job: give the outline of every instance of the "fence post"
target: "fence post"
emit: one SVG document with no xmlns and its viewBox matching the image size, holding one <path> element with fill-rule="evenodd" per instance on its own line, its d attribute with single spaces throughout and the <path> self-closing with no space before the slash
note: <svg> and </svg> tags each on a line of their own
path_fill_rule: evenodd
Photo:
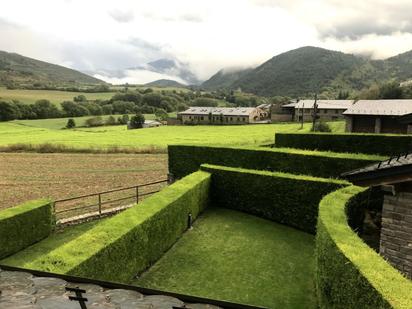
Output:
<svg viewBox="0 0 412 309">
<path fill-rule="evenodd" d="M 140 187 L 136 186 L 136 204 L 138 204 L 139 200 L 139 192 L 138 188 Z"/>
<path fill-rule="evenodd" d="M 101 200 L 101 193 L 99 193 L 98 196 L 99 212 L 99 215 L 101 215 L 101 205 L 102 207 Z"/>
</svg>

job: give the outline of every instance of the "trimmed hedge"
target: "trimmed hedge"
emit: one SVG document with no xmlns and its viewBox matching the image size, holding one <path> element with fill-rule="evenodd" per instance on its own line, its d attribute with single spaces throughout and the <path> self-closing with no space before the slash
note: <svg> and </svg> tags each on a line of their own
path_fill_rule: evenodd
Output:
<svg viewBox="0 0 412 309">
<path fill-rule="evenodd" d="M 173 184 L 131 208 L 113 217 L 103 221 L 79 237 L 55 249 L 43 258 L 27 264 L 27 268 L 66 274 L 109 281 L 128 282 L 137 274 L 142 272 L 161 257 L 178 239 L 188 227 L 188 214 L 192 214 L 193 220 L 208 204 L 209 196 L 210 174 L 199 171 Z"/>
<path fill-rule="evenodd" d="M 0 211 L 0 259 L 15 253 L 49 236 L 54 226 L 53 208 L 51 200 L 41 200 L 30 201 L 15 207 Z"/>
<path fill-rule="evenodd" d="M 319 178 L 282 173 L 277 173 L 211 165 L 202 165 L 201 169 L 212 173 L 212 183 L 211 188 L 212 198 L 211 202 L 214 206 L 230 208 L 248 213 L 297 228 L 313 234 L 315 233 L 319 203 L 323 196 L 343 186 L 350 185 L 345 181 Z"/>
<path fill-rule="evenodd" d="M 412 308 L 412 282 L 404 277 L 358 237 L 356 233 L 349 227 L 347 214 L 356 213 L 355 208 L 362 207 L 363 200 L 368 196 L 364 194 L 366 189 L 354 186 L 350 186 L 339 190 L 324 197 L 320 204 L 316 240 L 316 280 L 319 303 L 321 308 L 343 308 L 347 309 L 368 308 L 387 308 L 408 309 Z"/>
<path fill-rule="evenodd" d="M 338 153 L 326 152 L 307 151 L 296 149 L 265 148 L 261 147 L 245 147 L 237 148 L 181 145 L 170 145 L 168 148 L 169 173 L 178 179 L 198 170 L 201 164 L 212 164 L 250 169 L 258 170 L 279 171 L 288 173 L 309 175 L 328 178 L 332 177 L 337 178 L 342 173 L 385 159 L 384 157 L 367 155 L 351 154 L 352 155 Z"/>
<path fill-rule="evenodd" d="M 338 134 L 316 133 L 275 133 L 275 143 L 276 147 L 287 147 L 303 149 L 352 153 L 377 154 L 387 156 L 392 156 L 411 151 L 412 149 L 412 135 L 398 135 L 376 134 Z"/>
</svg>

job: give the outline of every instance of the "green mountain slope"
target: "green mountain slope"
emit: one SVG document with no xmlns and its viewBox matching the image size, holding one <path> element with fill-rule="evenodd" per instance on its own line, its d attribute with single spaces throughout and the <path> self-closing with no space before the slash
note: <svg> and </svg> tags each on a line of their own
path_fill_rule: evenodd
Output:
<svg viewBox="0 0 412 309">
<path fill-rule="evenodd" d="M 151 82 L 145 84 L 144 86 L 153 87 L 170 87 L 183 88 L 187 86 L 174 80 L 164 79 L 161 79 Z"/>
<path fill-rule="evenodd" d="M 21 87 L 24 86 L 68 86 L 90 84 L 90 85 L 103 84 L 104 82 L 100 80 L 75 70 L 30 58 L 17 54 L 0 51 L 0 85 L 7 86 Z"/>
<path fill-rule="evenodd" d="M 351 71 L 355 68 L 364 64 L 365 60 L 355 56 L 329 50 L 313 47 L 303 47 L 279 55 L 272 58 L 236 81 L 232 84 L 232 88 L 240 88 L 245 91 L 267 96 L 281 95 L 298 96 L 316 92 L 320 92 L 322 88 L 328 85 L 334 80 L 341 75 Z"/>
<path fill-rule="evenodd" d="M 244 72 L 239 77 L 231 76 L 225 78 L 219 72 L 203 84 L 212 83 L 214 89 L 220 88 L 233 89 L 241 88 L 243 91 L 265 96 L 274 96 L 278 95 L 296 97 L 312 97 L 314 92 L 333 99 L 341 91 L 358 91 L 375 83 L 381 83 L 391 80 L 395 80 L 400 82 L 412 79 L 412 51 L 384 60 L 371 60 L 350 54 L 314 47 L 303 47 L 275 56 L 255 69 Z"/>
<path fill-rule="evenodd" d="M 219 71 L 207 80 L 201 84 L 201 87 L 205 89 L 212 90 L 229 88 L 236 81 L 253 70 L 252 68 L 247 68 L 249 69 L 231 69 L 227 70 L 223 69 Z"/>
</svg>

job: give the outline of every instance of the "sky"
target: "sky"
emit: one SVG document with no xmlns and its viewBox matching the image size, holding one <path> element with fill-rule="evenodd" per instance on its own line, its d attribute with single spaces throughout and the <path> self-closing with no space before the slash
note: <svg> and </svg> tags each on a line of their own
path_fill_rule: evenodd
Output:
<svg viewBox="0 0 412 309">
<path fill-rule="evenodd" d="M 222 68 L 256 66 L 276 55 L 298 47 L 311 45 L 345 52 L 365 55 L 377 59 L 389 57 L 412 49 L 412 20 L 410 16 L 412 0 L 345 0 L 168 0 L 17 0 L 1 0 L 0 19 L 0 49 L 84 71 L 114 83 L 129 82 L 141 83 L 161 78 L 171 78 L 184 82 L 175 72 L 152 73 L 142 67 L 145 63 L 164 58 L 178 60 L 181 66 L 188 67 L 200 80 L 205 80 Z"/>
</svg>

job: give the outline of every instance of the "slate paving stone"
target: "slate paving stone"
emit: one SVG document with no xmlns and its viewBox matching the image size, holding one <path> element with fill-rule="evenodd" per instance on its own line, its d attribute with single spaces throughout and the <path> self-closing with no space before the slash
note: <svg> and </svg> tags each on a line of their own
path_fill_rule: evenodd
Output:
<svg viewBox="0 0 412 309">
<path fill-rule="evenodd" d="M 76 283 L 69 283 L 62 279 L 45 277 L 36 277 L 28 273 L 23 272 L 3 271 L 0 268 L 0 309 L 79 309 L 80 305 L 78 301 L 71 301 L 68 296 L 76 296 L 74 292 L 65 291 L 65 287 L 77 287 L 87 291 L 82 296 L 88 299 L 86 305 L 88 309 L 171 309 L 174 307 L 182 307 L 185 305 L 183 301 L 173 297 L 162 295 L 144 295 L 136 291 L 121 289 L 104 289 L 100 286 L 92 284 Z M 210 305 L 196 304 L 187 304 L 186 307 L 192 309 L 219 309 L 219 307 Z"/>
</svg>

